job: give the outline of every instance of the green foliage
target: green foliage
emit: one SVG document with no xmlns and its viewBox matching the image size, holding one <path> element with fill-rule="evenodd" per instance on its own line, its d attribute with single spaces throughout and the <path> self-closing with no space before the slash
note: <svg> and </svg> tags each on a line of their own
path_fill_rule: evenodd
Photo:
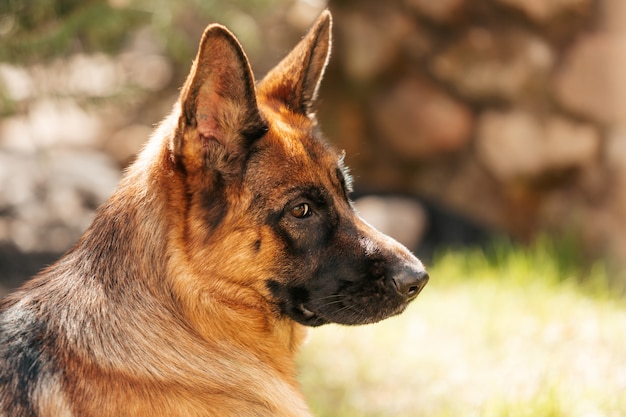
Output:
<svg viewBox="0 0 626 417">
<path fill-rule="evenodd" d="M 150 26 L 164 38 L 167 54 L 175 61 L 188 65 L 191 54 L 197 43 L 198 32 L 208 23 L 216 21 L 235 27 L 240 26 L 244 32 L 247 25 L 242 16 L 259 16 L 281 4 L 286 0 L 236 0 L 227 2 L 212 0 L 182 0 L 178 1 L 160 0 L 119 0 L 115 1 L 99 0 L 5 0 L 0 3 L 0 61 L 17 63 L 46 60 L 75 52 L 92 52 L 97 51 L 112 53 L 117 52 L 133 29 L 142 26 Z"/>
<path fill-rule="evenodd" d="M 577 240 L 572 238 L 553 239 L 547 236 L 541 236 L 528 246 L 506 240 L 500 240 L 482 249 L 475 248 L 464 251 L 455 251 L 439 253 L 435 258 L 434 264 L 436 268 L 443 269 L 441 276 L 442 281 L 454 283 L 461 279 L 486 280 L 504 281 L 510 284 L 533 286 L 539 284 L 545 286 L 572 285 L 588 296 L 603 297 L 617 297 L 622 295 L 622 290 L 616 279 L 611 279 L 606 265 L 603 261 L 587 262 L 582 249 Z"/>
<path fill-rule="evenodd" d="M 10 0 L 0 11 L 7 33 L 0 36 L 0 61 L 15 62 L 29 62 L 61 56 L 78 47 L 82 50 L 112 52 L 119 48 L 130 29 L 148 21 L 149 14 L 128 8 L 113 8 L 106 1 L 100 0 L 79 1 L 63 0 L 41 0 L 30 2 Z"/>
</svg>

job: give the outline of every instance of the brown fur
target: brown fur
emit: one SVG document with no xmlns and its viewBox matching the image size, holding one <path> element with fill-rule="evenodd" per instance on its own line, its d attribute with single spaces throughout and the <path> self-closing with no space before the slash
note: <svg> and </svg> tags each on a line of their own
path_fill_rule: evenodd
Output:
<svg viewBox="0 0 626 417">
<path fill-rule="evenodd" d="M 375 231 L 356 216 L 348 200 L 349 181 L 338 154 L 322 141 L 311 109 L 330 52 L 330 14 L 326 11 L 299 45 L 256 87 L 245 54 L 232 34 L 219 25 L 209 25 L 202 38 L 197 57 L 172 114 L 161 124 L 108 203 L 99 209 L 92 226 L 64 257 L 8 297 L 0 306 L 0 416 L 137 416 L 295 416 L 310 416 L 295 379 L 294 357 L 305 336 L 304 324 L 317 325 L 332 321 L 354 324 L 372 322 L 400 312 L 424 285 L 427 278 L 418 260 L 395 241 Z M 345 270 L 362 269 L 359 276 L 372 276 L 366 308 L 360 305 L 360 287 L 353 285 L 354 277 L 340 285 L 351 289 L 344 295 L 329 274 L 329 263 L 353 258 L 363 260 L 346 263 Z M 409 270 L 415 284 L 410 290 L 397 290 L 399 269 Z M 313 293 L 332 288 L 328 304 Z M 308 218 L 300 201 L 315 209 L 314 217 Z"/>
</svg>

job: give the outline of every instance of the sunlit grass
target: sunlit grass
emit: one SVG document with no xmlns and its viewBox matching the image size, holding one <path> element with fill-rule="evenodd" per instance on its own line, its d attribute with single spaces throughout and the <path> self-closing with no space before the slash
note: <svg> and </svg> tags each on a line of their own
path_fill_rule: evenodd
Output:
<svg viewBox="0 0 626 417">
<path fill-rule="evenodd" d="M 583 268 L 572 249 L 544 240 L 529 249 L 500 244 L 487 251 L 454 252 L 438 257 L 429 270 L 432 278 L 425 290 L 404 314 L 375 325 L 356 327 L 327 326 L 312 330 L 311 337 L 301 356 L 301 382 L 309 403 L 318 417 L 430 416 L 535 417 L 593 417 L 626 415 L 626 305 L 602 264 Z"/>
</svg>

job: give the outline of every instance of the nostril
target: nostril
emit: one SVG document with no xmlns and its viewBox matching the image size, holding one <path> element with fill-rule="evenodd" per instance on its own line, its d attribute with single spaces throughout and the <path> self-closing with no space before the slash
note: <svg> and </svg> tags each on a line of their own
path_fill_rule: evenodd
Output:
<svg viewBox="0 0 626 417">
<path fill-rule="evenodd" d="M 411 299 L 417 296 L 428 282 L 429 277 L 428 273 L 424 270 L 403 269 L 400 273 L 393 277 L 393 282 L 398 292 L 407 299 Z"/>
<path fill-rule="evenodd" d="M 408 298 L 409 297 L 412 297 L 418 294 L 420 290 L 420 287 L 416 285 L 410 287 L 406 294 Z"/>
</svg>

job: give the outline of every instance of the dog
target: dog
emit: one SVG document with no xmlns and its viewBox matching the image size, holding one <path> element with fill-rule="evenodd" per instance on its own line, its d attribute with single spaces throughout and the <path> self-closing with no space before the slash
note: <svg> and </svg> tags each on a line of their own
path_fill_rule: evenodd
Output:
<svg viewBox="0 0 626 417">
<path fill-rule="evenodd" d="M 311 416 L 295 377 L 295 356 L 305 336 L 306 327 L 334 323 L 350 325 L 373 323 L 402 312 L 425 286 L 429 277 L 421 262 L 399 243 L 372 228 L 357 216 L 350 200 L 351 181 L 341 155 L 323 139 L 313 108 L 331 48 L 331 14 L 325 10 L 305 38 L 256 85 L 245 53 L 236 38 L 223 25 L 209 25 L 203 34 L 195 60 L 172 113 L 160 124 L 109 200 L 98 209 L 93 223 L 70 251 L 9 296 L 0 304 L 0 415 L 6 417 L 88 417 Z"/>
</svg>

